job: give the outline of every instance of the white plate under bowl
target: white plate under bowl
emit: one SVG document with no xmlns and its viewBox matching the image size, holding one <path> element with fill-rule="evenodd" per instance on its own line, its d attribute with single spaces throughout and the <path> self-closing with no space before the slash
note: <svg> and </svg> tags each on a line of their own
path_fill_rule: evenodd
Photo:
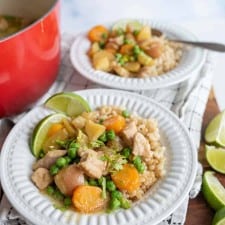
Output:
<svg viewBox="0 0 225 225">
<path fill-rule="evenodd" d="M 163 144 L 166 148 L 166 163 L 165 165 L 166 175 L 160 180 L 148 191 L 143 199 L 134 204 L 130 209 L 126 210 L 122 209 L 109 214 L 105 213 L 88 215 L 80 214 L 74 211 L 63 212 L 53 207 L 53 203 L 45 196 L 39 192 L 35 185 L 31 182 L 32 166 L 35 160 L 29 148 L 29 140 L 36 124 L 44 117 L 53 112 L 43 107 L 38 107 L 34 109 L 21 119 L 15 126 L 10 133 L 5 142 L 1 152 L 0 169 L 1 180 L 3 189 L 9 200 L 16 210 L 28 220 L 37 225 L 97 225 L 101 224 L 106 225 L 142 225 L 146 223 L 153 225 L 157 224 L 171 214 L 182 202 L 187 196 L 193 184 L 196 173 L 197 159 L 197 153 L 191 141 L 187 131 L 176 116 L 175 116 L 168 110 L 149 98 L 123 91 L 99 89 L 93 89 L 76 92 L 82 96 L 89 102 L 92 109 L 104 105 L 113 105 L 126 107 L 129 111 L 134 112 L 145 118 L 151 117 L 157 120 L 161 135 Z"/>
<path fill-rule="evenodd" d="M 185 80 L 193 76 L 198 72 L 202 65 L 205 59 L 206 51 L 200 48 L 195 47 L 183 50 L 183 54 L 180 62 L 177 67 L 170 71 L 161 75 L 147 78 L 126 78 L 115 75 L 105 72 L 94 69 L 87 53 L 90 47 L 91 43 L 87 37 L 87 33 L 83 33 L 77 36 L 71 48 L 70 55 L 71 61 L 73 65 L 81 75 L 94 82 L 105 86 L 118 89 L 131 90 L 146 90 L 160 88 L 170 86 Z M 135 19 L 144 24 L 148 25 L 161 31 L 169 38 L 193 41 L 196 41 L 197 39 L 194 34 L 187 30 L 177 25 L 163 22 L 149 20 L 139 19 Z M 107 27 L 111 27 L 110 25 Z"/>
</svg>

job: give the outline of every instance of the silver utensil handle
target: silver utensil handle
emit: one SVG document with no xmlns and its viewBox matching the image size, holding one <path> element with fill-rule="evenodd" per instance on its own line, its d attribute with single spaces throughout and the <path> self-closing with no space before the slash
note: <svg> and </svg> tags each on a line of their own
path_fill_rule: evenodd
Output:
<svg viewBox="0 0 225 225">
<path fill-rule="evenodd" d="M 186 44 L 190 44 L 191 45 L 200 47 L 215 51 L 221 52 L 225 52 L 225 46 L 224 44 L 209 42 L 199 42 L 193 41 L 195 42 L 189 41 L 175 40 L 171 40 L 173 41 L 182 43 Z"/>
</svg>

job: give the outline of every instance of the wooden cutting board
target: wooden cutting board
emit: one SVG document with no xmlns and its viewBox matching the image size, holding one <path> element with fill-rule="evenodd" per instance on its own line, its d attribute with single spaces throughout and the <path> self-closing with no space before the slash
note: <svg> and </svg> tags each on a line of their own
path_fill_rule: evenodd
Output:
<svg viewBox="0 0 225 225">
<path fill-rule="evenodd" d="M 212 220 L 215 213 L 214 210 L 212 210 L 204 199 L 202 193 L 201 193 L 194 199 L 190 200 L 187 215 L 186 221 L 185 225 L 210 225 L 212 224 Z M 201 145 L 199 152 L 199 160 L 203 166 L 204 170 L 212 170 L 208 164 L 206 160 L 205 155 L 203 135 L 206 127 L 211 119 L 220 112 L 213 90 L 211 90 L 211 91 L 206 108 L 203 120 L 202 136 Z M 225 175 L 222 175 L 217 173 L 217 176 L 223 185 L 225 186 Z"/>
</svg>

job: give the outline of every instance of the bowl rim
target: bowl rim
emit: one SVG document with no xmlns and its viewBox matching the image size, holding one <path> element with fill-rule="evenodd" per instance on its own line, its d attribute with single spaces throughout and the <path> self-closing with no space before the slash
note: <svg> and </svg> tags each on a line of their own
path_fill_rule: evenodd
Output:
<svg viewBox="0 0 225 225">
<path fill-rule="evenodd" d="M 74 93 L 81 94 L 81 96 L 85 96 L 85 94 L 91 96 L 88 98 L 93 98 L 93 95 L 100 93 L 104 96 L 104 92 L 106 94 L 110 92 L 113 94 L 121 96 L 125 98 L 128 94 L 130 98 L 135 98 L 138 102 L 140 98 L 145 102 L 147 102 L 157 108 L 152 110 L 162 110 L 162 113 L 166 113 L 173 121 L 177 123 L 177 127 L 179 127 L 184 135 L 190 149 L 189 153 L 191 157 L 189 158 L 193 160 L 191 164 L 192 165 L 188 165 L 191 171 L 188 177 L 191 179 L 186 179 L 188 183 L 182 191 L 182 195 L 180 194 L 178 199 L 176 199 L 177 203 L 178 204 L 174 205 L 165 212 L 158 217 L 154 219 L 153 224 L 155 224 L 161 221 L 161 219 L 165 219 L 170 214 L 182 203 L 187 196 L 193 184 L 197 170 L 197 152 L 186 128 L 180 121 L 177 116 L 168 109 L 158 103 L 154 100 L 144 96 L 140 96 L 139 94 L 122 91 L 117 90 L 103 89 L 86 89 L 88 90 L 77 91 Z M 24 215 L 25 211 L 30 209 L 26 207 L 21 209 L 21 204 L 22 203 L 18 204 L 18 198 L 17 200 L 12 197 L 10 193 L 13 191 L 7 180 L 10 179 L 6 175 L 6 162 L 10 166 L 6 159 L 8 159 L 7 152 L 5 149 L 7 149 L 7 147 L 13 139 L 15 134 L 12 134 L 22 128 L 22 123 L 26 123 L 28 119 L 36 113 L 36 117 L 41 115 L 37 114 L 39 113 L 41 109 L 43 113 L 44 109 L 49 115 L 52 111 L 45 109 L 41 106 L 38 106 L 31 111 L 24 117 L 20 121 L 13 129 L 11 134 L 7 138 L 2 149 L 3 149 L 0 160 L 0 166 L 1 170 L 0 171 L 1 179 L 3 180 L 2 185 L 5 192 L 11 202 L 15 203 L 14 207 L 16 208 L 18 212 Z M 33 218 L 31 211 L 31 215 L 26 215 L 26 218 L 31 221 L 36 223 L 41 221 L 41 219 Z"/>
<path fill-rule="evenodd" d="M 205 61 L 206 57 L 206 49 L 193 48 L 184 52 L 188 54 L 194 56 L 194 59 L 189 60 L 182 57 L 186 65 L 184 66 L 178 64 L 178 66 L 164 74 L 157 76 L 145 78 L 125 78 L 113 75 L 109 73 L 101 71 L 95 70 L 92 66 L 89 58 L 86 53 L 88 49 L 88 45 L 90 45 L 90 41 L 86 38 L 87 32 L 86 31 L 79 34 L 75 39 L 70 49 L 70 59 L 72 64 L 77 71 L 83 76 L 89 80 L 104 86 L 112 88 L 128 90 L 147 90 L 166 87 L 179 83 L 188 79 L 195 75 L 200 69 Z M 186 37 L 187 40 L 197 41 L 198 40 L 197 36 L 187 29 L 179 25 L 157 20 L 147 19 L 132 18 L 123 20 L 136 20 L 144 24 L 147 24 L 155 28 L 162 30 L 167 34 L 169 33 L 175 35 L 175 36 Z M 116 21 L 114 22 L 106 23 L 105 26 L 110 28 Z"/>
</svg>

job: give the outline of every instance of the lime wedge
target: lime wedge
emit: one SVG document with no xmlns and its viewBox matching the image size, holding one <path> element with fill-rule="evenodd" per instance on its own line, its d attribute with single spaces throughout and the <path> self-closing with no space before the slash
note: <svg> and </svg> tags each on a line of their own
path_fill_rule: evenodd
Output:
<svg viewBox="0 0 225 225">
<path fill-rule="evenodd" d="M 38 157 L 41 150 L 44 142 L 46 138 L 48 132 L 53 123 L 59 123 L 63 118 L 67 118 L 66 115 L 59 113 L 55 113 L 57 114 L 52 114 L 42 119 L 36 126 L 33 132 L 31 140 L 31 148 L 32 152 L 35 157 Z"/>
<path fill-rule="evenodd" d="M 212 119 L 206 129 L 205 134 L 205 139 L 207 143 L 215 144 L 220 146 L 225 147 L 225 111 L 222 112 Z"/>
<path fill-rule="evenodd" d="M 126 27 L 129 23 L 129 27 L 130 26 L 132 30 L 140 30 L 143 26 L 139 21 L 135 20 L 127 19 L 123 19 L 125 20 L 121 20 L 114 24 L 112 28 L 112 30 L 117 30 L 121 29 L 125 31 L 126 29 Z"/>
<path fill-rule="evenodd" d="M 216 213 L 213 219 L 212 224 L 213 225 L 225 225 L 225 207 L 223 208 L 216 212 Z"/>
<path fill-rule="evenodd" d="M 218 210 L 224 207 L 225 205 L 225 189 L 218 179 L 214 176 L 215 172 L 211 171 L 206 171 L 203 177 L 202 192 L 205 198 L 209 204 L 213 209 Z"/>
<path fill-rule="evenodd" d="M 210 166 L 217 171 L 221 173 L 225 174 L 225 149 L 221 148 L 213 147 L 215 146 L 210 146 L 206 145 L 205 147 L 206 151 L 206 158 Z"/>
<path fill-rule="evenodd" d="M 86 100 L 81 97 L 81 96 L 74 93 L 66 92 L 62 93 L 58 93 L 49 98 L 45 103 L 45 106 L 57 112 L 59 112 L 64 113 L 69 116 L 74 117 L 82 113 L 83 112 L 91 112 L 90 107 Z"/>
</svg>

